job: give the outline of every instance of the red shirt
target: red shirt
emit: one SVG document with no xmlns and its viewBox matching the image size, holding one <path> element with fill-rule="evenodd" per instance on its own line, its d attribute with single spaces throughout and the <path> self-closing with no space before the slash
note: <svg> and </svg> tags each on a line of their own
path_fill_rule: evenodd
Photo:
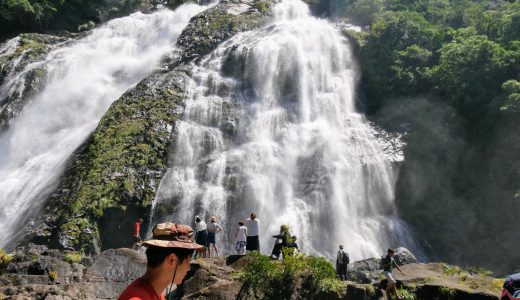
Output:
<svg viewBox="0 0 520 300">
<path fill-rule="evenodd" d="M 140 223 L 138 222 L 137 221 L 134 225 L 133 237 L 134 236 L 139 236 L 140 232 Z"/>
<path fill-rule="evenodd" d="M 118 298 L 118 300 L 165 300 L 163 293 L 159 296 L 154 289 L 152 285 L 142 278 L 138 278 L 127 287 L 121 294 Z"/>
</svg>

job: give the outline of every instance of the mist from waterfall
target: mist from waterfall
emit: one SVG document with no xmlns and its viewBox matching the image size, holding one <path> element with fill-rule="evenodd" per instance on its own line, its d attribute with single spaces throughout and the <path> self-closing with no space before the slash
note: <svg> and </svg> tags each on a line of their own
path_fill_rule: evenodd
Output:
<svg viewBox="0 0 520 300">
<path fill-rule="evenodd" d="M 206 8 L 195 4 L 187 4 L 179 7 L 174 11 L 163 9 L 151 14 L 135 13 L 129 16 L 113 20 L 94 30 L 85 37 L 53 50 L 43 60 L 30 64 L 23 70 L 12 69 L 0 88 L 3 98 L 24 88 L 24 74 L 34 68 L 44 67 L 46 71 L 45 86 L 42 91 L 30 99 L 19 115 L 0 136 L 0 222 L 0 248 L 6 246 L 20 231 L 23 222 L 41 208 L 42 201 L 55 186 L 67 159 L 95 128 L 108 107 L 125 92 L 158 67 L 161 59 L 172 52 L 178 37 L 193 16 Z M 20 39 L 16 38 L 9 41 L 1 47 L 0 55 L 11 55 Z"/>
<path fill-rule="evenodd" d="M 213 214 L 226 231 L 218 237 L 220 246 L 231 252 L 234 233 L 239 220 L 248 218 L 251 212 L 255 212 L 261 222 L 260 241 L 262 253 L 270 253 L 273 243 L 271 235 L 278 234 L 281 224 L 288 224 L 304 252 L 332 257 L 339 244 L 343 244 L 353 260 L 381 255 L 390 246 L 405 246 L 416 251 L 413 238 L 397 215 L 394 200 L 394 176 L 393 171 L 364 116 L 355 110 L 354 93 L 358 72 L 347 40 L 327 21 L 312 17 L 306 4 L 298 0 L 283 0 L 273 8 L 273 21 L 259 30 L 239 34 L 221 45 L 201 62 L 193 65 L 189 83 L 184 119 L 177 122 L 175 133 L 176 144 L 172 165 L 161 182 L 154 204 L 153 219 L 172 219 L 177 222 L 194 224 L 194 215 L 200 215 L 207 220 Z"/>
</svg>

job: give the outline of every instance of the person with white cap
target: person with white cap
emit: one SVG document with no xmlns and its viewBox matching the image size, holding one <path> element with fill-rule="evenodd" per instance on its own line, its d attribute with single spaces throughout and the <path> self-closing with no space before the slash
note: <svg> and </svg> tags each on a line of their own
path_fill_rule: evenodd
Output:
<svg viewBox="0 0 520 300">
<path fill-rule="evenodd" d="M 131 283 L 121 294 L 117 300 L 164 300 L 166 287 L 170 286 L 170 292 L 167 294 L 171 294 L 173 285 L 179 285 L 183 280 L 190 268 L 190 261 L 194 251 L 205 251 L 205 247 L 197 244 L 193 240 L 193 230 L 190 226 L 171 223 L 162 223 L 156 225 L 153 229 L 153 239 L 143 242 L 143 246 L 146 246 L 147 268 L 145 274 Z"/>
<path fill-rule="evenodd" d="M 349 256 L 343 249 L 343 245 L 339 245 L 339 250 L 337 254 L 336 261 L 336 271 L 341 280 L 346 280 L 347 278 L 347 266 L 349 262 L 350 261 Z"/>
<path fill-rule="evenodd" d="M 208 257 L 211 257 L 211 245 L 213 245 L 213 249 L 215 250 L 217 258 L 219 255 L 216 240 L 216 234 L 224 229 L 216 222 L 216 218 L 215 216 L 211 216 L 210 218 L 210 222 L 207 226 L 208 238 L 207 246 L 208 250 Z"/>
</svg>

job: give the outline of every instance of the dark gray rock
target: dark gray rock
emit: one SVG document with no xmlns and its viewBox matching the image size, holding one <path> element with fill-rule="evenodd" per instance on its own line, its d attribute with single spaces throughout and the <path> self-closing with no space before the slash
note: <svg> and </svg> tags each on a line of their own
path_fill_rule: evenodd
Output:
<svg viewBox="0 0 520 300">
<path fill-rule="evenodd" d="M 112 249 L 104 251 L 94 262 L 91 266 L 87 268 L 86 273 L 87 278 L 103 279 L 104 281 L 123 282 L 129 282 L 143 275 L 146 268 L 146 256 L 143 254 L 131 249 L 123 248 L 118 249 Z"/>
<path fill-rule="evenodd" d="M 394 258 L 395 260 L 398 265 L 404 265 L 408 264 L 417 263 L 419 262 L 417 258 L 406 248 L 402 247 L 400 247 L 395 249 Z"/>
<path fill-rule="evenodd" d="M 266 16 L 270 13 L 270 10 L 260 12 L 254 7 L 255 2 L 250 0 L 246 1 L 228 0 L 230 1 L 221 1 L 218 5 L 199 14 L 192 19 L 179 38 L 178 44 L 183 50 L 180 56 L 182 62 L 187 62 L 210 53 L 213 50 L 221 43 L 236 34 L 243 31 L 251 30 L 258 27 L 266 20 Z"/>
<path fill-rule="evenodd" d="M 370 258 L 363 260 L 354 262 L 348 265 L 347 274 L 347 278 L 353 281 L 366 284 L 373 283 L 377 283 L 381 278 L 381 271 L 379 268 L 381 258 Z M 415 256 L 407 249 L 403 247 L 400 247 L 395 249 L 394 259 L 399 266 L 418 262 Z"/>
</svg>

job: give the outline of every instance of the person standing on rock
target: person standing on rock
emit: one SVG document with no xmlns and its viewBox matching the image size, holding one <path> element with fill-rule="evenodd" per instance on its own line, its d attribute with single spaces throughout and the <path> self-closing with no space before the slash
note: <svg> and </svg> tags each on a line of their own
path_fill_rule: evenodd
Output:
<svg viewBox="0 0 520 300">
<path fill-rule="evenodd" d="M 168 286 L 179 285 L 183 280 L 190 268 L 190 261 L 194 251 L 204 251 L 204 247 L 193 242 L 193 232 L 192 228 L 186 225 L 181 225 L 173 223 L 162 223 L 156 225 L 153 230 L 153 236 L 152 240 L 145 241 L 142 246 L 147 246 L 146 254 L 147 260 L 147 268 L 145 274 L 131 283 L 119 296 L 117 300 L 161 300 L 165 297 L 164 292 Z"/>
<path fill-rule="evenodd" d="M 216 218 L 217 217 L 213 216 L 210 218 L 210 222 L 207 226 L 208 238 L 208 257 L 211 257 L 211 246 L 212 244 L 215 251 L 217 257 L 219 256 L 218 249 L 216 243 L 216 233 L 220 232 L 222 230 L 221 226 L 217 223 L 216 222 Z"/>
<path fill-rule="evenodd" d="M 339 245 L 339 250 L 337 254 L 336 261 L 336 269 L 337 275 L 341 278 L 339 279 L 343 281 L 347 279 L 347 268 L 349 261 L 349 257 L 347 253 L 343 250 L 343 245 Z"/>
<path fill-rule="evenodd" d="M 259 245 L 259 221 L 256 217 L 256 213 L 251 213 L 250 218 L 246 220 L 247 228 L 248 235 L 247 238 L 246 250 L 251 251 L 258 251 L 260 250 Z"/>
<path fill-rule="evenodd" d="M 238 224 L 239 224 L 239 226 L 236 231 L 235 236 L 235 249 L 239 255 L 244 254 L 245 254 L 245 249 L 247 242 L 248 233 L 247 229 L 244 225 L 244 221 L 240 220 Z"/>
<path fill-rule="evenodd" d="M 206 248 L 208 247 L 207 242 L 207 227 L 205 221 L 200 218 L 199 216 L 195 216 L 195 220 L 196 224 L 195 228 L 196 232 L 195 239 L 197 244 L 204 246 Z M 206 257 L 206 252 L 202 253 L 202 257 Z M 197 258 L 198 253 L 196 253 L 194 258 Z"/>
<path fill-rule="evenodd" d="M 383 259 L 382 257 L 381 265 L 384 275 L 387 280 L 387 286 L 386 290 L 387 298 L 391 293 L 395 299 L 399 298 L 397 293 L 396 282 L 392 274 L 394 266 L 404 275 L 403 271 L 399 267 L 395 261 L 393 257 L 395 252 L 393 249 L 388 249 L 387 254 Z"/>
<path fill-rule="evenodd" d="M 138 250 L 142 242 L 142 240 L 140 236 L 140 227 L 143 221 L 143 219 L 142 218 L 138 218 L 134 224 L 134 226 L 132 236 L 133 245 L 132 243 L 132 249 L 137 250 Z"/>
</svg>

